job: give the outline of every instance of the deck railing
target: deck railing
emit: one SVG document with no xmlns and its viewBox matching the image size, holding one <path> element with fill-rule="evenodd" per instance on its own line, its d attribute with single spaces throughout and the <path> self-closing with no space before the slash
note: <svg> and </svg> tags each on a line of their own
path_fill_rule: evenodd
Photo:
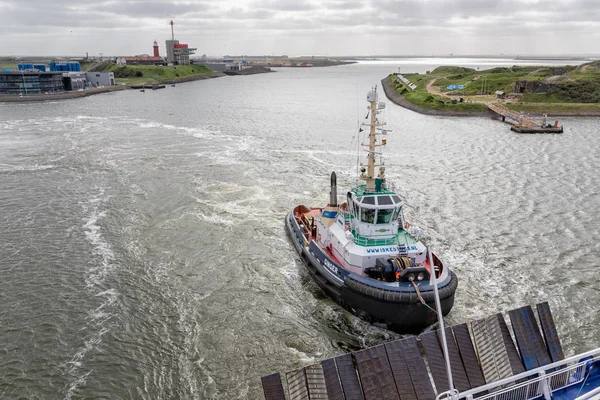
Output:
<svg viewBox="0 0 600 400">
<path fill-rule="evenodd" d="M 459 394 L 457 399 L 474 400 L 512 400 L 551 399 L 551 393 L 582 382 L 585 378 L 586 364 L 592 360 L 600 360 L 600 348 L 581 354 L 507 378 Z M 448 400 L 452 399 L 451 395 L 442 393 L 436 399 L 441 400 Z M 585 357 L 592 357 L 582 362 Z M 525 382 L 516 383 L 521 380 Z"/>
</svg>

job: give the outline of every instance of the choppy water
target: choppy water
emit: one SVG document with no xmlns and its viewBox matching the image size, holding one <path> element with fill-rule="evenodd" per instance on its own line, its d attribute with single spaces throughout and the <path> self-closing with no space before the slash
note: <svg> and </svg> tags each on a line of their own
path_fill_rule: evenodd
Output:
<svg viewBox="0 0 600 400">
<path fill-rule="evenodd" d="M 341 189 L 355 181 L 357 123 L 366 113 L 365 92 L 402 64 L 402 72 L 432 70 L 431 60 L 405 60 L 321 69 L 286 69 L 274 74 L 207 80 L 144 93 L 128 91 L 69 101 L 32 104 L 0 104 L 0 398 L 40 398 L 239 399 L 260 397 L 260 376 L 391 339 L 398 335 L 358 320 L 324 297 L 306 274 L 283 229 L 283 216 L 296 204 L 320 205 L 327 202 L 329 172 L 336 169 Z M 567 354 L 600 346 L 598 259 L 600 255 L 600 159 L 598 119 L 563 119 L 567 131 L 562 135 L 517 135 L 498 122 L 483 118 L 461 119 L 422 116 L 389 104 L 386 119 L 394 132 L 388 140 L 388 175 L 405 190 L 408 220 L 426 229 L 426 239 L 461 278 L 455 306 L 447 322 L 460 323 L 527 304 L 550 301 Z"/>
</svg>

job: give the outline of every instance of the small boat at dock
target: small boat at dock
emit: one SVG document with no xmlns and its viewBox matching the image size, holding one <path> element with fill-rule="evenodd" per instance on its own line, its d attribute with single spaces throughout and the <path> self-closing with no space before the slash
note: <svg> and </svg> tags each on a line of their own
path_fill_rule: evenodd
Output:
<svg viewBox="0 0 600 400">
<path fill-rule="evenodd" d="M 378 100 L 377 88 L 367 94 L 371 122 L 362 125 L 369 128 L 367 158 L 367 163 L 361 166 L 360 183 L 348 190 L 343 203 L 338 203 L 336 173 L 332 172 L 329 204 L 323 207 L 295 206 L 285 219 L 286 229 L 295 248 L 305 263 L 309 272 L 324 292 L 345 308 L 366 321 L 384 324 L 390 329 L 404 332 L 421 330 L 436 321 L 434 287 L 431 282 L 433 273 L 437 279 L 443 315 L 448 315 L 454 303 L 454 297 L 458 284 L 458 278 L 435 254 L 431 253 L 419 239 L 418 230 L 411 228 L 405 219 L 403 211 L 404 202 L 395 188 L 385 177 L 385 166 L 382 158 L 376 165 L 376 157 L 381 154 L 381 148 L 386 145 L 386 137 L 390 132 L 379 118 L 386 105 Z"/>
</svg>

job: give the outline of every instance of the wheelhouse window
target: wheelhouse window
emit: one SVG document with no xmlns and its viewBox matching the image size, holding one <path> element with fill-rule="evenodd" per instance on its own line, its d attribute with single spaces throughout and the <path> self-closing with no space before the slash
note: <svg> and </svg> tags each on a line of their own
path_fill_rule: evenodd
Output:
<svg viewBox="0 0 600 400">
<path fill-rule="evenodd" d="M 363 208 L 361 210 L 361 221 L 367 223 L 374 223 L 375 213 L 375 209 Z"/>
<path fill-rule="evenodd" d="M 378 201 L 378 205 L 393 205 L 393 202 L 390 196 L 379 196 L 377 200 Z"/>
<path fill-rule="evenodd" d="M 375 205 L 375 197 L 370 196 L 366 196 L 362 198 L 361 202 L 364 204 Z"/>
<path fill-rule="evenodd" d="M 395 209 L 379 209 L 377 213 L 377 224 L 387 224 L 391 222 Z"/>
</svg>

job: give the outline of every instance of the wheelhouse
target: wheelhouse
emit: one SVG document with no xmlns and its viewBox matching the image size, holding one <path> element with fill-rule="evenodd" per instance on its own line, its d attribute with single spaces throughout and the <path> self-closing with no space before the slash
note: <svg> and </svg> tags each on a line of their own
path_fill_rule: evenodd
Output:
<svg viewBox="0 0 600 400">
<path fill-rule="evenodd" d="M 350 214 L 350 226 L 352 230 L 361 235 L 384 236 L 394 235 L 404 226 L 403 207 L 403 202 L 399 196 L 395 193 L 390 191 L 385 191 L 373 193 L 363 193 L 352 191 L 347 194 L 348 213 Z"/>
</svg>

